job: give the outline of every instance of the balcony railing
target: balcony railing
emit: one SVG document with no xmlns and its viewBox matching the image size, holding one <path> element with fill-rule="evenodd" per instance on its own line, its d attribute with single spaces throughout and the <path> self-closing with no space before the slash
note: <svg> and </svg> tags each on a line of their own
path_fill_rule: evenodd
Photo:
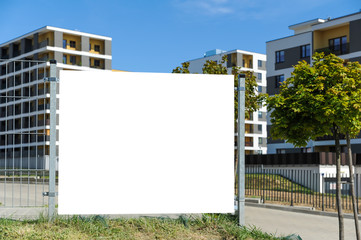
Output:
<svg viewBox="0 0 361 240">
<path fill-rule="evenodd" d="M 53 41 L 47 40 L 45 40 L 41 42 L 38 44 L 38 49 L 41 48 L 48 46 L 53 46 L 54 45 Z"/>
<path fill-rule="evenodd" d="M 16 57 L 20 55 L 21 54 L 20 50 L 17 50 L 13 52 L 13 57 Z"/>
<path fill-rule="evenodd" d="M 38 110 L 41 111 L 41 110 L 50 109 L 50 104 L 40 104 L 42 105 L 38 105 Z"/>
<path fill-rule="evenodd" d="M 38 95 L 42 95 L 46 93 L 49 94 L 50 93 L 50 89 L 48 88 L 44 89 L 43 87 L 42 89 L 38 89 Z"/>
<path fill-rule="evenodd" d="M 349 52 L 349 43 L 346 43 L 346 44 L 331 46 L 324 48 L 316 49 L 316 52 L 323 52 L 327 55 L 331 53 L 336 54 L 334 55 L 339 55 L 348 54 Z"/>
<path fill-rule="evenodd" d="M 50 119 L 46 119 L 45 121 L 43 120 L 39 120 L 38 122 L 38 126 L 50 125 Z"/>
</svg>

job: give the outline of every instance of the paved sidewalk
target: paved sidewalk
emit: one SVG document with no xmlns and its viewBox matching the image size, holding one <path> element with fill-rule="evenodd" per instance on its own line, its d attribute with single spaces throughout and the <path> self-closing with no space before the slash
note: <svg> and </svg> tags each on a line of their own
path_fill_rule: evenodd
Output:
<svg viewBox="0 0 361 240">
<path fill-rule="evenodd" d="M 286 236 L 294 233 L 299 235 L 304 240 L 338 240 L 338 218 L 334 217 L 324 216 L 286 211 L 250 206 L 246 206 L 245 209 L 246 225 L 251 226 L 256 226 L 265 232 L 271 233 L 277 236 Z M 350 240 L 356 239 L 355 235 L 354 220 L 352 219 L 344 219 L 345 227 L 345 239 Z"/>
</svg>

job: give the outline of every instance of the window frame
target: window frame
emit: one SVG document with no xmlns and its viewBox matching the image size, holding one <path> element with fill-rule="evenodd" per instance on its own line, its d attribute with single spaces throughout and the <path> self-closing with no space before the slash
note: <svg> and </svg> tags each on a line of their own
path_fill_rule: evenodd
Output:
<svg viewBox="0 0 361 240">
<path fill-rule="evenodd" d="M 70 55 L 69 60 L 69 61 L 72 65 L 76 65 L 76 56 L 72 55 Z"/>
<path fill-rule="evenodd" d="M 347 35 L 344 35 L 344 36 L 333 38 L 328 40 L 329 44 L 329 49 L 331 49 L 333 51 L 340 51 L 340 54 L 346 54 L 347 52 Z M 339 40 L 339 44 L 337 44 L 335 45 L 335 40 Z M 338 49 L 334 48 L 336 47 L 334 46 L 338 46 Z M 342 41 L 345 40 L 345 42 Z"/>
<path fill-rule="evenodd" d="M 94 51 L 96 52 L 100 52 L 100 45 L 98 45 L 94 44 Z"/>
<path fill-rule="evenodd" d="M 69 46 L 72 48 L 76 48 L 76 41 L 70 40 L 69 42 Z"/>
<path fill-rule="evenodd" d="M 258 132 L 262 132 L 263 131 L 263 127 L 262 124 L 258 124 L 258 127 L 257 128 Z"/>
<path fill-rule="evenodd" d="M 262 68 L 263 67 L 262 60 L 258 60 L 258 68 Z"/>
<path fill-rule="evenodd" d="M 257 73 L 257 78 L 258 80 L 262 80 L 262 73 Z"/>
<path fill-rule="evenodd" d="M 306 58 L 310 57 L 311 52 L 310 49 L 310 44 L 305 44 L 307 45 L 302 45 L 300 48 L 300 58 Z M 307 48 L 308 46 L 308 50 Z"/>
<path fill-rule="evenodd" d="M 100 60 L 96 59 L 94 59 L 94 66 L 96 67 L 100 67 Z"/>
<path fill-rule="evenodd" d="M 263 91 L 263 87 L 259 85 L 258 84 L 257 91 L 258 89 L 258 93 L 262 93 Z"/>
<path fill-rule="evenodd" d="M 284 75 L 278 75 L 276 76 L 275 77 L 275 88 L 280 88 L 281 84 L 283 83 L 285 79 L 284 80 Z M 282 80 L 280 79 L 283 78 Z"/>
<path fill-rule="evenodd" d="M 283 63 L 285 60 L 285 51 L 283 50 L 279 50 L 281 51 L 276 51 L 276 63 Z"/>
<path fill-rule="evenodd" d="M 67 47 L 67 40 L 65 39 L 63 39 L 63 48 L 66 49 Z"/>
<path fill-rule="evenodd" d="M 63 54 L 63 64 L 67 64 L 67 55 Z M 64 60 L 65 60 L 65 61 L 64 62 Z"/>
</svg>

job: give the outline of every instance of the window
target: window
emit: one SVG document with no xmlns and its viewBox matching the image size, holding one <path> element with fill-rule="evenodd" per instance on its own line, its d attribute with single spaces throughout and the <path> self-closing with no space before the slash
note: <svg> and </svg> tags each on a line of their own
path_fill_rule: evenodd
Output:
<svg viewBox="0 0 361 240">
<path fill-rule="evenodd" d="M 262 73 L 257 73 L 257 78 L 258 80 L 262 80 Z"/>
<path fill-rule="evenodd" d="M 261 93 L 263 89 L 262 90 L 262 86 L 258 86 L 258 92 Z"/>
<path fill-rule="evenodd" d="M 257 150 L 257 153 L 260 155 L 263 153 L 262 150 Z"/>
<path fill-rule="evenodd" d="M 91 44 L 89 44 L 89 52 L 91 49 Z"/>
<path fill-rule="evenodd" d="M 75 48 L 76 46 L 76 42 L 74 41 L 70 41 L 70 46 L 71 48 Z"/>
<path fill-rule="evenodd" d="M 100 52 L 100 45 L 94 45 L 94 51 L 99 52 Z"/>
<path fill-rule="evenodd" d="M 261 111 L 258 111 L 258 119 L 262 119 L 263 115 Z"/>
<path fill-rule="evenodd" d="M 262 66 L 262 60 L 258 60 L 258 67 L 261 68 Z"/>
<path fill-rule="evenodd" d="M 347 49 L 347 37 L 345 36 L 341 37 L 332 39 L 329 39 L 329 46 L 330 50 L 336 54 L 344 54 L 348 52 Z"/>
<path fill-rule="evenodd" d="M 301 46 L 301 58 L 311 57 L 310 56 L 310 45 L 308 44 L 309 45 L 305 45 Z"/>
<path fill-rule="evenodd" d="M 258 138 L 259 142 L 259 145 L 262 145 L 263 141 L 263 138 L 261 137 Z"/>
<path fill-rule="evenodd" d="M 245 59 L 243 59 L 242 62 L 242 67 L 245 67 Z"/>
<path fill-rule="evenodd" d="M 281 84 L 284 80 L 284 75 L 279 75 L 275 77 L 275 88 L 279 88 Z"/>
<path fill-rule="evenodd" d="M 250 58 L 249 63 L 249 68 L 253 68 L 252 58 L 251 60 Z"/>
<path fill-rule="evenodd" d="M 76 56 L 70 56 L 70 63 L 74 65 L 76 64 Z"/>
<path fill-rule="evenodd" d="M 277 51 L 276 54 L 276 63 L 280 63 L 284 62 L 284 51 Z"/>
<path fill-rule="evenodd" d="M 63 64 L 67 64 L 67 55 L 63 55 Z"/>
<path fill-rule="evenodd" d="M 94 66 L 99 67 L 100 67 L 100 60 L 96 60 L 95 58 L 94 62 Z"/>
<path fill-rule="evenodd" d="M 66 48 L 67 46 L 67 40 L 64 39 L 63 42 L 63 48 Z"/>
<path fill-rule="evenodd" d="M 89 57 L 89 66 L 91 66 L 91 59 Z"/>
<path fill-rule="evenodd" d="M 258 125 L 258 131 L 261 132 L 262 132 L 262 125 Z"/>
</svg>

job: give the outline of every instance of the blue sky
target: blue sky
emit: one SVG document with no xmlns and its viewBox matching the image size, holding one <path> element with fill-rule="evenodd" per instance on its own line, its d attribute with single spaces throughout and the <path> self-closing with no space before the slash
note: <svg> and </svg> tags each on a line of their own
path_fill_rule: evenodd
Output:
<svg viewBox="0 0 361 240">
<path fill-rule="evenodd" d="M 293 34 L 287 26 L 316 18 L 334 18 L 361 11 L 361 0 L 282 0 L 278 1 L 266 0 L 133 0 L 71 0 L 54 1 L 46 0 L 0 0 L 0 30 L 0 44 L 26 33 L 47 25 L 75 30 L 108 36 L 113 38 L 113 45 L 112 49 L 114 69 L 142 72 L 169 72 L 184 61 L 201 57 L 205 52 L 216 48 L 224 50 L 240 49 L 262 53 L 266 53 L 266 46 L 264 42 Z"/>
</svg>

